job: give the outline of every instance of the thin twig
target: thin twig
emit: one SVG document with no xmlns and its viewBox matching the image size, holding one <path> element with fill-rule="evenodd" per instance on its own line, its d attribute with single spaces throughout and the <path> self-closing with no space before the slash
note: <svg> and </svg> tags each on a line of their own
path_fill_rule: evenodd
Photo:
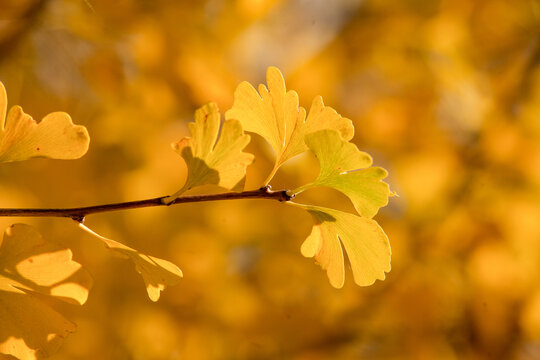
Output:
<svg viewBox="0 0 540 360">
<path fill-rule="evenodd" d="M 260 189 L 256 190 L 240 192 L 233 192 L 214 194 L 181 196 L 169 203 L 164 202 L 169 196 L 164 196 L 155 198 L 133 201 L 83 207 L 71 208 L 0 208 L 0 217 L 10 217 L 14 216 L 27 217 L 64 217 L 72 219 L 82 223 L 87 215 L 103 212 L 149 207 L 162 206 L 166 206 L 183 203 L 225 200 L 252 199 L 273 199 L 281 202 L 291 200 L 292 197 L 287 194 L 286 190 L 272 191 L 269 185 Z"/>
</svg>

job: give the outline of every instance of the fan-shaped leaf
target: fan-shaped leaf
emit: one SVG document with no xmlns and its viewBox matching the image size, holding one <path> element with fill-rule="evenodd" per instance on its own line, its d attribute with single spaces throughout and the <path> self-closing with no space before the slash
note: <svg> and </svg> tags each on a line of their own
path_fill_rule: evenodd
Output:
<svg viewBox="0 0 540 360">
<path fill-rule="evenodd" d="M 331 285 L 340 289 L 344 283 L 344 260 L 342 245 L 347 253 L 351 266 L 355 283 L 361 286 L 367 286 L 373 284 L 377 279 L 385 280 L 385 273 L 390 271 L 390 265 L 391 251 L 388 239 L 381 227 L 374 220 L 332 209 L 294 203 L 289 204 L 303 208 L 311 214 L 315 223 L 311 233 L 302 245 L 301 250 L 302 254 L 307 257 L 313 257 L 327 273 Z"/>
<path fill-rule="evenodd" d="M 107 248 L 119 254 L 123 257 L 127 257 L 134 263 L 136 270 L 143 278 L 149 298 L 154 302 L 159 300 L 160 294 L 167 286 L 172 286 L 177 284 L 183 276 L 182 272 L 177 266 L 170 262 L 162 259 L 147 255 L 116 241 L 102 236 L 98 234 L 83 224 L 79 224 L 80 227 L 91 234 L 102 240 Z"/>
<path fill-rule="evenodd" d="M 0 162 L 20 161 L 35 157 L 45 157 L 59 159 L 74 159 L 79 158 L 87 152 L 89 144 L 89 136 L 85 126 L 74 125 L 69 115 L 63 112 L 56 112 L 46 115 L 39 124 L 30 116 L 24 113 L 20 106 L 13 106 L 6 117 L 7 105 L 7 95 L 3 85 L 0 81 Z"/>
<path fill-rule="evenodd" d="M 266 182 L 267 184 L 281 165 L 287 160 L 307 150 L 304 140 L 305 135 L 323 129 L 336 129 L 347 141 L 353 137 L 354 129 L 350 120 L 342 117 L 333 109 L 324 105 L 321 96 L 314 99 L 307 118 L 305 109 L 299 106 L 298 94 L 294 91 L 286 91 L 285 83 L 281 73 L 276 67 L 269 67 L 267 71 L 267 80 L 268 88 L 261 84 L 258 93 L 249 82 L 242 82 L 235 91 L 233 108 L 226 112 L 226 119 L 238 119 L 242 124 L 245 130 L 259 134 L 268 141 L 275 152 L 276 158 L 274 168 Z"/>
<path fill-rule="evenodd" d="M 36 293 L 52 296 L 65 301 L 82 305 L 87 299 L 92 280 L 90 276 L 77 262 L 73 261 L 71 251 L 45 241 L 37 231 L 30 226 L 23 224 L 15 224 L 6 229 L 0 249 L 0 353 L 9 354 L 21 359 L 34 359 L 46 356 L 55 352 L 64 338 L 75 330 L 75 325 L 31 294 Z"/>
<path fill-rule="evenodd" d="M 355 145 L 342 139 L 339 133 L 334 130 L 322 130 L 306 136 L 306 145 L 314 152 L 320 163 L 320 173 L 315 181 L 296 189 L 292 193 L 297 194 L 307 189 L 317 186 L 326 186 L 336 189 L 349 197 L 360 215 L 370 218 L 376 214 L 379 208 L 388 205 L 388 197 L 393 195 L 386 183 L 382 181 L 387 175 L 386 169 L 378 167 L 371 167 L 372 159 L 367 153 L 359 151 Z"/>
<path fill-rule="evenodd" d="M 244 185 L 247 166 L 251 164 L 254 158 L 252 154 L 241 152 L 250 141 L 250 136 L 243 132 L 241 123 L 236 120 L 229 120 L 224 123 L 218 140 L 218 134 L 220 123 L 220 115 L 216 103 L 210 103 L 195 111 L 195 122 L 188 125 L 193 136 L 184 138 L 171 146 L 184 158 L 188 167 L 188 176 L 185 184 L 177 193 L 168 198 L 172 200 L 182 193 L 194 187 L 202 185 L 216 185 L 231 190 L 242 190 Z"/>
</svg>

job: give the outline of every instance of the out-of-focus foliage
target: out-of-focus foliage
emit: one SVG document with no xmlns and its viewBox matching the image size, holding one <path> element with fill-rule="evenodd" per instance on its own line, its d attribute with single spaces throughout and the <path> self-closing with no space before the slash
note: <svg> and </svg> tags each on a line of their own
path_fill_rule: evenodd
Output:
<svg viewBox="0 0 540 360">
<path fill-rule="evenodd" d="M 15 224 L 8 227 L 0 244 L 0 320 L 2 324 L 0 331 L 0 356 L 13 356 L 19 359 L 35 359 L 50 356 L 58 350 L 64 338 L 75 330 L 76 326 L 62 315 L 41 302 L 37 294 L 47 295 L 59 299 L 81 305 L 86 302 L 92 281 L 88 273 L 82 269 L 80 264 L 72 260 L 72 251 L 68 248 L 61 248 L 44 240 L 38 231 L 26 224 Z M 7 93 L 0 80 L 0 163 L 26 160 L 36 157 L 46 157 L 56 159 L 78 159 L 88 151 L 89 136 L 85 126 L 74 125 L 69 115 L 63 112 L 50 113 L 38 123 L 25 113 L 20 106 L 15 106 L 7 113 Z"/>
<path fill-rule="evenodd" d="M 91 284 L 91 279 L 78 262 L 73 262 L 71 249 L 61 249 L 43 240 L 40 234 L 30 226 L 25 224 L 15 224 L 7 228 L 0 252 L 0 301 L 2 305 L 0 317 L 4 325 L 0 338 L 0 356 L 13 356 L 19 359 L 36 359 L 50 356 L 57 351 L 68 334 L 73 332 L 76 326 L 60 314 L 44 305 L 33 294 L 38 293 L 55 297 L 81 305 L 86 302 Z M 47 115 L 41 122 L 37 123 L 18 106 L 12 108 L 3 122 L 7 111 L 7 94 L 1 81 L 0 84 L 0 120 L 2 126 L 0 136 L 0 162 L 21 161 L 36 157 L 46 157 L 56 159 L 78 159 L 87 152 L 90 139 L 86 127 L 79 125 L 74 125 L 69 115 L 63 112 L 58 112 Z M 165 285 L 175 285 L 182 276 L 181 270 L 175 265 L 165 260 L 146 255 L 115 241 L 101 236 L 82 224 L 83 219 L 78 219 L 80 227 L 104 241 L 106 247 L 132 260 L 144 280 L 151 301 L 157 301 Z"/>
<path fill-rule="evenodd" d="M 32 359 L 46 357 L 56 352 L 65 337 L 77 329 L 75 325 L 39 299 L 38 294 L 48 295 L 55 298 L 81 305 L 86 302 L 92 282 L 90 275 L 76 262 L 72 260 L 72 252 L 68 249 L 46 242 L 34 228 L 24 224 L 15 224 L 6 229 L 3 239 L 0 243 L 0 324 L 0 353 L 9 354 L 21 359 Z"/>
<path fill-rule="evenodd" d="M 79 327 L 55 357 L 59 359 L 186 358 L 284 358 L 537 359 L 540 355 L 540 222 L 540 70 L 540 9 L 536 1 L 384 1 L 380 0 L 296 1 L 283 0 L 174 2 L 25 0 L 0 3 L 0 77 L 10 92 L 10 103 L 20 104 L 37 119 L 56 109 L 69 113 L 77 124 L 85 125 L 94 138 L 88 154 L 74 163 L 37 159 L 0 166 L 0 197 L 3 207 L 31 207 L 75 206 L 135 199 L 174 193 L 188 173 L 168 144 L 187 134 L 193 110 L 212 100 L 222 109 L 230 109 L 238 82 L 262 83 L 269 64 L 281 68 L 289 86 L 308 100 L 320 94 L 328 104 L 355 123 L 354 142 L 390 172 L 389 183 L 398 194 L 376 217 L 392 241 L 392 271 L 384 281 L 362 289 L 347 281 L 341 291 L 330 287 L 319 269 L 297 254 L 302 242 L 310 232 L 313 220 L 303 211 L 264 201 L 251 201 L 196 204 L 95 215 L 87 220 L 88 225 L 111 238 L 129 239 L 127 245 L 181 265 L 185 275 L 181 285 L 166 290 L 157 305 L 147 299 L 143 288 L 127 262 L 111 259 L 102 245 L 62 219 L 23 220 L 38 227 L 45 237 L 72 248 L 76 261 L 88 267 L 97 283 L 83 308 L 64 306 Z M 272 182 L 275 188 L 312 182 L 318 175 L 317 159 L 309 157 L 284 165 Z M 255 136 L 246 151 L 255 154 L 257 161 L 247 169 L 247 189 L 262 184 L 274 164 L 265 142 Z M 347 197 L 322 187 L 299 194 L 298 200 L 354 212 Z M 13 220 L 0 219 L 3 229 Z"/>
</svg>

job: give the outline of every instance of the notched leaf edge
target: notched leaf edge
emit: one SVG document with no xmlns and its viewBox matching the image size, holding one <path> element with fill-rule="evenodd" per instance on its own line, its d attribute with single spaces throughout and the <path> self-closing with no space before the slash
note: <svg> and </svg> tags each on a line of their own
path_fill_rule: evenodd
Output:
<svg viewBox="0 0 540 360">
<path fill-rule="evenodd" d="M 183 276 L 182 271 L 174 264 L 166 260 L 147 255 L 114 240 L 105 237 L 95 232 L 82 223 L 78 223 L 80 228 L 101 240 L 104 244 L 106 248 L 124 257 L 128 258 L 134 263 L 136 270 L 143 278 L 149 298 L 155 302 L 159 300 L 161 292 L 168 286 L 172 286 L 177 284 Z"/>
</svg>

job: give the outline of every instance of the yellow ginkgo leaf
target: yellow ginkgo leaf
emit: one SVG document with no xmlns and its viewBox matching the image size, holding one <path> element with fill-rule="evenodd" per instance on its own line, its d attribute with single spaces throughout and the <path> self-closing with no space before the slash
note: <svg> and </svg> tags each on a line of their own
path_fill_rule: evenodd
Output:
<svg viewBox="0 0 540 360">
<path fill-rule="evenodd" d="M 7 99 L 6 90 L 0 81 L 0 162 L 22 161 L 35 157 L 45 157 L 57 159 L 78 159 L 87 152 L 89 144 L 89 136 L 85 126 L 74 125 L 69 115 L 63 112 L 55 112 L 47 115 L 38 123 L 30 116 L 24 113 L 20 106 L 12 107 L 6 117 L 7 105 Z"/>
<path fill-rule="evenodd" d="M 311 233 L 302 245 L 301 252 L 306 257 L 313 257 L 322 268 L 326 270 L 331 285 L 340 289 L 344 283 L 344 258 L 342 247 L 343 246 L 347 254 L 352 270 L 355 283 L 361 286 L 370 286 L 378 279 L 385 280 L 385 273 L 390 271 L 391 250 L 387 236 L 379 225 L 374 220 L 332 209 L 294 203 L 289 204 L 303 208 L 311 214 L 315 223 Z"/>
<path fill-rule="evenodd" d="M 343 193 L 350 198 L 353 204 L 360 215 L 370 218 L 376 214 L 379 208 L 388 205 L 388 197 L 393 195 L 386 183 L 382 181 L 387 175 L 386 169 L 378 167 L 371 167 L 372 159 L 369 154 L 359 151 L 355 145 L 342 139 L 339 133 L 334 130 L 323 130 L 307 135 L 305 140 L 307 145 L 317 157 L 320 163 L 320 173 L 314 182 L 302 186 L 291 192 L 295 195 L 307 189 L 317 186 L 327 186 L 335 189 Z"/>
<path fill-rule="evenodd" d="M 119 254 L 124 257 L 129 258 L 135 265 L 136 270 L 143 278 L 149 298 L 154 302 L 159 300 L 160 294 L 166 287 L 175 285 L 180 281 L 183 276 L 182 272 L 177 266 L 170 262 L 162 259 L 147 255 L 116 241 L 102 236 L 82 224 L 78 224 L 82 229 L 102 240 L 107 248 Z"/>
<path fill-rule="evenodd" d="M 76 330 L 77 326 L 62 315 L 31 294 L 7 292 L 0 290 L 0 354 L 6 354 L 22 360 L 33 360 L 48 357 L 58 351 L 64 339 Z"/>
<path fill-rule="evenodd" d="M 73 261 L 71 251 L 45 241 L 37 231 L 30 226 L 23 224 L 15 224 L 6 229 L 0 248 L 0 354 L 9 354 L 20 359 L 35 359 L 50 355 L 58 349 L 63 339 L 75 330 L 75 325 L 33 295 L 35 293 L 46 295 L 65 301 L 81 305 L 86 302 L 92 283 L 91 277 L 77 262 Z"/>
<path fill-rule="evenodd" d="M 242 151 L 250 140 L 250 136 L 244 133 L 240 122 L 236 120 L 229 120 L 224 122 L 218 140 L 218 135 L 220 124 L 220 114 L 216 103 L 210 103 L 195 111 L 195 122 L 188 124 L 193 137 L 187 137 L 171 145 L 184 159 L 188 168 L 188 177 L 183 187 L 175 194 L 168 198 L 172 200 L 182 193 L 194 187 L 202 185 L 217 185 L 229 190 L 242 190 L 244 185 L 247 166 L 252 163 L 254 156 Z"/>
<path fill-rule="evenodd" d="M 298 94 L 294 91 L 286 91 L 285 82 L 281 72 L 276 67 L 269 67 L 267 71 L 267 80 L 268 88 L 261 84 L 258 93 L 252 85 L 247 82 L 242 82 L 235 91 L 233 108 L 226 112 L 226 119 L 236 119 L 241 122 L 245 130 L 259 134 L 271 145 L 276 155 L 275 165 L 265 184 L 269 182 L 279 167 L 287 160 L 307 150 L 304 140 L 305 135 L 323 129 L 333 129 L 338 131 L 345 140 L 350 140 L 354 134 L 354 130 L 351 120 L 342 117 L 332 108 L 324 105 L 321 96 L 314 99 L 307 118 L 305 109 L 299 106 Z"/>
</svg>

